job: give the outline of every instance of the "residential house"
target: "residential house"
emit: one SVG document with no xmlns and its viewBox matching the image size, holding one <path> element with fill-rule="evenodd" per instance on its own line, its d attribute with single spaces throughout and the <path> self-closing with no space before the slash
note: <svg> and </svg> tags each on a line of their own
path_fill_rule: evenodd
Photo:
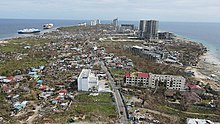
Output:
<svg viewBox="0 0 220 124">
<path fill-rule="evenodd" d="M 202 95 L 206 93 L 206 90 L 198 85 L 193 84 L 189 83 L 186 85 L 189 91 L 197 93 L 198 95 Z"/>
</svg>

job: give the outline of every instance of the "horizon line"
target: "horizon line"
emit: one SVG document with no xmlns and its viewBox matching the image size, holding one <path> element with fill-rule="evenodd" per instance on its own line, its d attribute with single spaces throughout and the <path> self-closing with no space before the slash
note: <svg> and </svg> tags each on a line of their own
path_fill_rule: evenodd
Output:
<svg viewBox="0 0 220 124">
<path fill-rule="evenodd" d="M 33 19 L 29 18 L 0 18 L 1 20 L 5 19 L 16 20 L 61 20 L 66 21 L 64 20 L 68 21 L 72 21 L 70 20 L 75 21 L 73 20 L 78 21 L 90 21 L 98 19 L 100 20 L 101 21 L 111 21 L 115 18 L 111 19 L 100 19 L 99 18 L 93 19 L 62 19 L 64 18 L 60 19 L 59 17 L 59 19 L 39 18 L 31 18 Z M 212 21 L 169 21 L 165 20 L 167 21 L 163 20 L 161 21 L 157 19 L 154 19 L 154 20 L 158 20 L 160 22 L 170 22 L 185 23 L 220 23 L 220 22 Z M 120 19 L 119 17 L 119 22 L 121 21 L 125 21 L 138 22 L 141 20 L 151 20 L 153 19 L 143 19 L 135 20 L 131 19 L 131 20 L 124 19 L 120 20 Z"/>
</svg>

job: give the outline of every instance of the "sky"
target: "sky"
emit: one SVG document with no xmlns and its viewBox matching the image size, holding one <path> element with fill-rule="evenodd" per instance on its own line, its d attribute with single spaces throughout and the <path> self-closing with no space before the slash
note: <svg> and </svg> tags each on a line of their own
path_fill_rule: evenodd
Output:
<svg viewBox="0 0 220 124">
<path fill-rule="evenodd" d="M 167 21 L 190 22 L 220 22 L 220 0 L 0 0 L 0 18 L 5 18 L 28 19 L 72 19 L 77 20 L 92 19 L 111 20 L 118 17 L 121 20 L 129 20 L 134 21 L 142 19 L 156 19 L 162 21 Z"/>
</svg>

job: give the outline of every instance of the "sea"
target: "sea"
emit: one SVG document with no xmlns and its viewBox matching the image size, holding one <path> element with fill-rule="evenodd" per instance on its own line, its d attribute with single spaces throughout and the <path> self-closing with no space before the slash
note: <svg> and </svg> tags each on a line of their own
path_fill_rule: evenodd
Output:
<svg viewBox="0 0 220 124">
<path fill-rule="evenodd" d="M 169 31 L 193 41 L 199 42 L 205 45 L 212 54 L 220 60 L 220 23 L 197 22 L 160 22 L 159 25 L 159 30 L 164 31 Z M 42 26 L 43 24 L 52 23 L 53 23 L 55 28 L 54 29 L 58 27 L 62 27 L 76 25 L 83 22 L 90 23 L 91 20 L 54 20 L 34 19 L 0 19 L 0 39 L 6 39 L 14 37 L 23 36 L 18 34 L 17 35 L 17 31 L 25 28 L 37 28 L 43 31 Z M 137 26 L 138 26 L 139 21 L 120 21 L 119 19 L 119 24 L 125 23 L 128 24 L 133 24 Z M 109 20 L 101 20 L 101 23 L 105 24 L 109 24 L 112 22 Z"/>
</svg>

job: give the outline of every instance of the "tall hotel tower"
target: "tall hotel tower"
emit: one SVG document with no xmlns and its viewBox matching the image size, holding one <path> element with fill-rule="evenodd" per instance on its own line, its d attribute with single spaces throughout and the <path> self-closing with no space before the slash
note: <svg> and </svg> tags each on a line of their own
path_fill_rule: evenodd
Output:
<svg viewBox="0 0 220 124">
<path fill-rule="evenodd" d="M 152 39 L 158 39 L 158 28 L 159 22 L 156 20 L 140 20 L 139 29 L 140 34 L 140 38 L 149 39 L 149 40 Z"/>
</svg>

